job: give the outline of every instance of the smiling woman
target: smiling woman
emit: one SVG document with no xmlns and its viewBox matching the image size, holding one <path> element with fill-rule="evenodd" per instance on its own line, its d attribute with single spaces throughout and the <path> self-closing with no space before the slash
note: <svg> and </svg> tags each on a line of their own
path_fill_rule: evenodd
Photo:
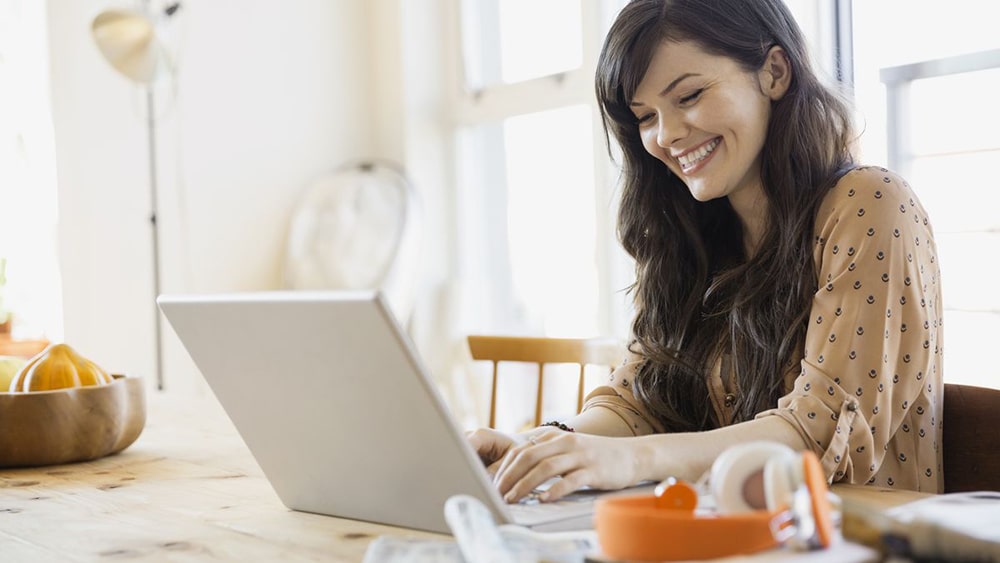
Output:
<svg viewBox="0 0 1000 563">
<path fill-rule="evenodd" d="M 905 179 L 885 169 L 857 165 L 851 151 L 854 135 L 849 107 L 839 93 L 823 85 L 813 70 L 797 23 L 781 0 L 633 0 L 621 12 L 608 33 L 596 70 L 596 91 L 605 129 L 623 151 L 618 233 L 624 248 L 636 263 L 636 283 L 630 288 L 635 308 L 628 362 L 591 394 L 581 414 L 562 422 L 575 433 L 542 427 L 515 436 L 484 429 L 469 437 L 495 469 L 497 486 L 509 501 L 515 501 L 552 476 L 563 477 L 544 496 L 551 501 L 581 486 L 616 488 L 671 476 L 695 482 L 726 447 L 752 440 L 768 440 L 816 453 L 826 480 L 937 492 L 941 490 L 941 302 L 936 249 L 928 215 Z"/>
</svg>

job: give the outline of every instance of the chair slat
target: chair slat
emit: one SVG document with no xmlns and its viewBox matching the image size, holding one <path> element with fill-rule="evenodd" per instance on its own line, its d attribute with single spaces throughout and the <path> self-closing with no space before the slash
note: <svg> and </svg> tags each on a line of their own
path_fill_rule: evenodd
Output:
<svg viewBox="0 0 1000 563">
<path fill-rule="evenodd" d="M 583 401 L 585 366 L 590 365 L 604 365 L 613 370 L 620 362 L 625 348 L 618 340 L 605 338 L 564 338 L 470 335 L 467 340 L 472 357 L 476 360 L 490 360 L 493 364 L 493 377 L 491 385 L 489 426 L 495 429 L 496 419 L 497 382 L 500 362 L 517 362 L 534 363 L 538 365 L 538 380 L 534 419 L 535 426 L 541 423 L 543 412 L 544 365 L 548 364 L 565 363 L 580 364 L 580 369 L 577 390 L 577 412 L 582 408 Z"/>
</svg>

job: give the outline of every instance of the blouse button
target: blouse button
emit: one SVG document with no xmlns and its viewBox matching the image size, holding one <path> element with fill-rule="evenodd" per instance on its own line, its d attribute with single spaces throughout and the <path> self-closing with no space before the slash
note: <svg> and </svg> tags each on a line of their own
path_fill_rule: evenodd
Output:
<svg viewBox="0 0 1000 563">
<path fill-rule="evenodd" d="M 733 393 L 727 393 L 724 399 L 724 403 L 725 407 L 730 408 L 734 405 L 736 398 Z"/>
<path fill-rule="evenodd" d="M 852 412 L 857 411 L 858 407 L 857 403 L 853 402 L 848 404 L 847 409 Z"/>
</svg>

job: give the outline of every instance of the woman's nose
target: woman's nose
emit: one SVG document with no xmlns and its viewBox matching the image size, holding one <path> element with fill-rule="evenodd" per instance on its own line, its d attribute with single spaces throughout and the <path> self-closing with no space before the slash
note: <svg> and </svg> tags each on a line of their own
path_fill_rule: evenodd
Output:
<svg viewBox="0 0 1000 563">
<path fill-rule="evenodd" d="M 679 117 L 666 114 L 660 115 L 657 137 L 657 144 L 662 148 L 669 148 L 682 139 L 687 133 L 687 128 Z"/>
</svg>

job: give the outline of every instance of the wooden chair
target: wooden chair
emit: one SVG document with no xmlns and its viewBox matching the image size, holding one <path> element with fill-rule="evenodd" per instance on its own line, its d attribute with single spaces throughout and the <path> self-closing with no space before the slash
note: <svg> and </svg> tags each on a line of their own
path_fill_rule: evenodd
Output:
<svg viewBox="0 0 1000 563">
<path fill-rule="evenodd" d="M 563 363 L 579 364 L 580 368 L 577 392 L 577 413 L 582 408 L 584 393 L 584 375 L 586 365 L 608 366 L 610 370 L 618 366 L 624 354 L 624 345 L 615 339 L 589 339 L 469 335 L 467 339 L 472 357 L 476 360 L 492 360 L 493 367 L 490 398 L 489 427 L 495 428 L 497 383 L 500 362 L 524 362 L 538 364 L 537 389 L 534 420 L 535 427 L 541 424 L 542 416 L 544 366 L 548 364 Z"/>
<path fill-rule="evenodd" d="M 1000 491 L 1000 390 L 959 384 L 944 384 L 943 451 L 944 493 L 984 490 Z"/>
</svg>

